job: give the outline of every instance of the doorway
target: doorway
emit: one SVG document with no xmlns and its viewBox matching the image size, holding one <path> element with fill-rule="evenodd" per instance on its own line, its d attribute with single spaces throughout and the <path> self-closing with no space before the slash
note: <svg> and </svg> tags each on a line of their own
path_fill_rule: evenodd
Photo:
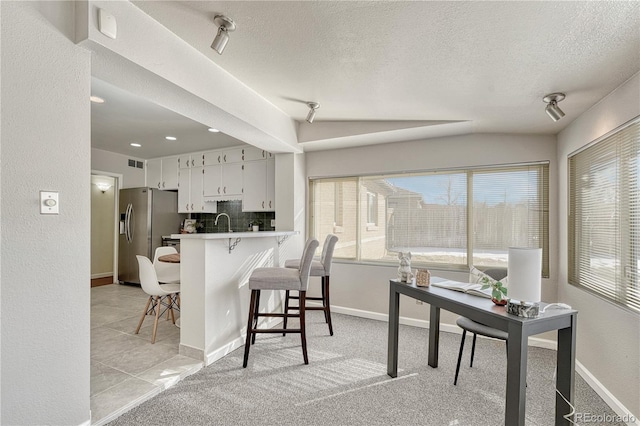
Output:
<svg viewBox="0 0 640 426">
<path fill-rule="evenodd" d="M 110 173 L 100 172 L 92 172 L 91 181 L 91 287 L 110 284 L 117 282 L 117 222 L 117 201 L 119 177 Z"/>
</svg>

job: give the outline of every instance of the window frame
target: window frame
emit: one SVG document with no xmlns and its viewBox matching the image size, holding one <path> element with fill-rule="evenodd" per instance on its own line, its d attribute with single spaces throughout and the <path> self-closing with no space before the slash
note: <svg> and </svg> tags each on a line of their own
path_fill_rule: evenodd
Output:
<svg viewBox="0 0 640 426">
<path fill-rule="evenodd" d="M 539 213 L 544 216 L 544 223 L 540 225 L 544 228 L 541 245 L 543 252 L 543 263 L 541 273 L 541 278 L 549 278 L 550 274 L 549 249 L 549 219 L 550 185 L 549 181 L 550 161 L 539 161 L 462 167 L 416 170 L 401 172 L 370 173 L 355 175 L 323 176 L 308 176 L 308 186 L 310 193 L 308 206 L 308 223 L 309 235 L 314 236 L 315 230 L 313 193 L 315 181 L 325 181 L 346 179 L 350 180 L 356 179 L 358 194 L 363 186 L 360 179 L 374 176 L 387 177 L 407 177 L 419 175 L 446 174 L 463 172 L 467 174 L 467 202 L 466 211 L 467 215 L 466 246 L 466 263 L 455 264 L 420 262 L 414 262 L 414 266 L 427 267 L 434 270 L 468 272 L 473 265 L 473 190 L 472 179 L 473 173 L 504 171 L 515 171 L 534 166 L 541 166 L 543 173 L 538 183 L 547 187 L 537 192 L 543 196 L 543 210 Z M 356 255 L 352 257 L 338 257 L 334 255 L 334 261 L 340 263 L 385 266 L 397 266 L 397 262 L 381 260 L 361 259 L 360 223 L 362 202 L 358 201 L 358 209 L 356 231 Z M 356 196 L 360 200 L 360 194 Z"/>
</svg>

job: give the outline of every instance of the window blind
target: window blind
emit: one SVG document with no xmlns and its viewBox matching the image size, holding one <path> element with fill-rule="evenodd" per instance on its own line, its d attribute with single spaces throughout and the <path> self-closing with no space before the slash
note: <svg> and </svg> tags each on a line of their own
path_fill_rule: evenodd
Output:
<svg viewBox="0 0 640 426">
<path fill-rule="evenodd" d="M 636 119 L 628 125 L 588 147 L 569 157 L 569 282 L 637 312 L 640 312 L 639 268 L 640 264 L 640 178 L 639 170 L 640 152 L 640 119 Z"/>
</svg>

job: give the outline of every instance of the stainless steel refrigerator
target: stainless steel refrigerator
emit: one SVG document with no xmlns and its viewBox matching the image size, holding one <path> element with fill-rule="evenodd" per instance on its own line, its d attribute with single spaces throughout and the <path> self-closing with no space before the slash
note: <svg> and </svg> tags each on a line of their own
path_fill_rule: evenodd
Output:
<svg viewBox="0 0 640 426">
<path fill-rule="evenodd" d="M 162 246 L 162 236 L 179 233 L 181 224 L 186 215 L 178 213 L 177 192 L 159 190 L 152 188 L 129 188 L 120 190 L 119 197 L 120 227 L 118 266 L 118 279 L 120 283 L 140 284 L 136 255 L 143 255 L 152 260 L 157 247 Z"/>
</svg>

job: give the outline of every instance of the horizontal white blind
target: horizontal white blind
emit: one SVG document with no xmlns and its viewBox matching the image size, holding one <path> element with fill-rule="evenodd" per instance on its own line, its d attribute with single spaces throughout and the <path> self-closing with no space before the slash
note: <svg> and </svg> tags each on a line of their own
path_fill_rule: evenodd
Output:
<svg viewBox="0 0 640 426">
<path fill-rule="evenodd" d="M 629 125 L 569 158 L 569 282 L 640 313 L 639 267 L 640 263 L 640 177 L 639 171 L 640 151 L 640 120 L 636 120 Z"/>
</svg>

